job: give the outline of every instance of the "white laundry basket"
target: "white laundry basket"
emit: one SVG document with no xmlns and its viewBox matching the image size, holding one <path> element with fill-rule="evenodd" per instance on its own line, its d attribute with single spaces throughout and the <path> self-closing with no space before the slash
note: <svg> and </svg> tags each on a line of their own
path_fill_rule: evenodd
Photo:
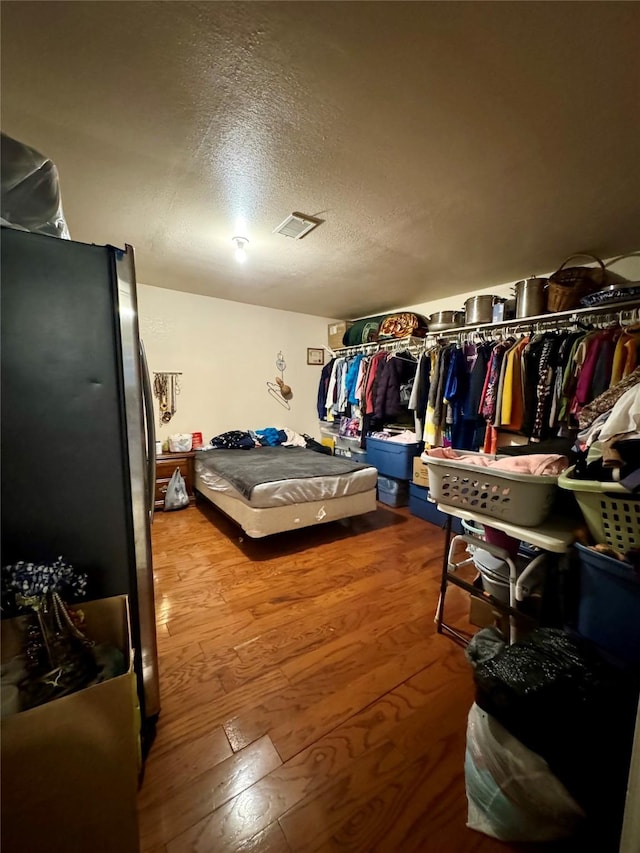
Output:
<svg viewBox="0 0 640 853">
<path fill-rule="evenodd" d="M 557 477 L 520 474 L 460 462 L 454 459 L 444 459 L 422 455 L 429 468 L 430 492 L 437 502 L 526 527 L 535 527 L 547 518 L 554 500 L 557 488 Z M 454 451 L 460 456 L 487 456 L 484 454 L 472 454 L 467 451 Z M 492 455 L 491 459 L 501 458 Z"/>
</svg>

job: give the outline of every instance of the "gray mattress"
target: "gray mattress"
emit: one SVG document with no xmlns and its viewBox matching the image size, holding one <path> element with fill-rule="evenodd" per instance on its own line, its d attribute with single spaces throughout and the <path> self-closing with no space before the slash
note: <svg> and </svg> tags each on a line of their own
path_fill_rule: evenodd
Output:
<svg viewBox="0 0 640 853">
<path fill-rule="evenodd" d="M 286 448 L 281 446 L 256 448 L 252 450 L 236 450 L 218 449 L 199 452 L 197 458 L 199 470 L 221 476 L 233 485 L 245 498 L 250 499 L 256 486 L 267 483 L 313 478 L 340 477 L 372 467 L 340 458 L 297 447 Z"/>
</svg>

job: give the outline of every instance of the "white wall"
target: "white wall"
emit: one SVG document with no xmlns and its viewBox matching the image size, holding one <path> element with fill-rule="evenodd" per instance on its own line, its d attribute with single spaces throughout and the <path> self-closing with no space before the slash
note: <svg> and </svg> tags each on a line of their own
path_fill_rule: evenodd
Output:
<svg viewBox="0 0 640 853">
<path fill-rule="evenodd" d="M 409 306 L 399 307 L 393 310 L 410 311 L 427 316 L 437 311 L 448 310 L 464 310 L 465 300 L 475 295 L 492 294 L 502 297 L 512 298 L 512 289 L 515 282 L 510 282 L 482 289 L 473 290 L 466 293 L 434 300 L 429 300 Z M 614 263 L 614 259 L 605 260 L 608 269 L 631 281 L 640 281 L 640 251 Z M 570 262 L 569 265 L 587 265 L 583 259 L 577 257 L 574 262 Z M 555 271 L 551 269 L 547 274 L 537 273 L 541 277 L 546 277 Z"/>
<path fill-rule="evenodd" d="M 140 329 L 145 346 L 151 374 L 155 371 L 182 371 L 181 388 L 176 414 L 168 425 L 159 425 L 157 400 L 155 404 L 158 439 L 164 439 L 174 432 L 202 432 L 204 440 L 229 429 L 254 429 L 272 426 L 279 428 L 288 427 L 300 433 L 307 433 L 319 439 L 316 399 L 321 367 L 306 365 L 307 347 L 320 347 L 327 342 L 327 325 L 331 319 L 266 308 L 143 285 L 138 286 Z M 289 412 L 268 394 L 266 382 L 273 381 L 278 373 L 275 362 L 280 349 L 287 364 L 283 379 L 294 390 Z"/>
</svg>

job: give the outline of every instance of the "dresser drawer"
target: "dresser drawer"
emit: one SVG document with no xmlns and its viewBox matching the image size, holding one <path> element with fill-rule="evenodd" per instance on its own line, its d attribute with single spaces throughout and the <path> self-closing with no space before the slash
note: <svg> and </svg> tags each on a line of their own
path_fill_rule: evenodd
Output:
<svg viewBox="0 0 640 853">
<path fill-rule="evenodd" d="M 156 479 L 170 479 L 176 468 L 179 468 L 182 475 L 185 479 L 191 478 L 191 469 L 190 460 L 172 460 L 168 462 L 163 461 L 156 464 Z"/>
<path fill-rule="evenodd" d="M 185 481 L 186 490 L 191 504 L 195 503 L 193 453 L 188 454 L 162 455 L 157 457 L 156 468 L 155 493 L 154 497 L 156 509 L 163 509 L 167 487 L 174 472 L 177 467 Z"/>
<path fill-rule="evenodd" d="M 155 498 L 154 498 L 156 506 L 159 504 L 163 505 L 166 492 L 168 485 L 170 481 L 170 478 L 157 478 L 155 482 Z"/>
</svg>

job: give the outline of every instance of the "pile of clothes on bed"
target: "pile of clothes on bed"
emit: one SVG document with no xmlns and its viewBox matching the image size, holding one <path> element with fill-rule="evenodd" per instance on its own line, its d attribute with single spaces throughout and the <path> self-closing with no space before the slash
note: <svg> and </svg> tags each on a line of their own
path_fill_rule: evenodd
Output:
<svg viewBox="0 0 640 853">
<path fill-rule="evenodd" d="M 213 437 L 203 450 L 212 449 L 236 449 L 249 450 L 269 446 L 300 447 L 331 455 L 330 449 L 306 434 L 302 435 L 290 429 L 278 429 L 273 426 L 261 429 L 251 430 L 236 430 L 228 431 Z"/>
</svg>

